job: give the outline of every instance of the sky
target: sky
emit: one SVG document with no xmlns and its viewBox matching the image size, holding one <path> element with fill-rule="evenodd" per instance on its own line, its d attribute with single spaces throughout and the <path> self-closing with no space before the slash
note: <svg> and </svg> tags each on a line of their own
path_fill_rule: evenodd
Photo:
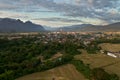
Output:
<svg viewBox="0 0 120 80">
<path fill-rule="evenodd" d="M 72 25 L 85 24 L 104 25 L 111 24 L 111 23 L 120 22 L 120 0 L 0 0 L 0 18 L 7 18 L 20 19 L 23 21 L 28 21 L 28 20 L 33 22 L 34 23 L 46 26 L 57 27 L 68 26 Z"/>
</svg>

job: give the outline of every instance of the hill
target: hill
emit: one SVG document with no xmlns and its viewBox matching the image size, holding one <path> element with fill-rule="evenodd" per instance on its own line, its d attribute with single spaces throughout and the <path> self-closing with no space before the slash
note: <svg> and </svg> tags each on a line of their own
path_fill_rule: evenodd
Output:
<svg viewBox="0 0 120 80">
<path fill-rule="evenodd" d="M 74 25 L 65 27 L 59 28 L 59 30 L 62 29 L 64 31 L 79 31 L 83 28 L 88 27 L 93 25 L 90 24 L 84 24 L 80 25 Z"/>
<path fill-rule="evenodd" d="M 73 65 L 69 64 L 55 68 L 53 68 L 53 69 L 42 72 L 39 72 L 24 76 L 17 79 L 15 80 L 54 80 L 53 78 L 55 78 L 55 80 L 81 80 L 86 80 L 83 75 L 79 73 Z"/>
<path fill-rule="evenodd" d="M 1 18 L 0 21 L 0 32 L 32 32 L 45 31 L 45 29 L 40 25 L 35 24 L 29 21 L 24 22 L 18 19 L 19 20 L 7 18 Z"/>
</svg>

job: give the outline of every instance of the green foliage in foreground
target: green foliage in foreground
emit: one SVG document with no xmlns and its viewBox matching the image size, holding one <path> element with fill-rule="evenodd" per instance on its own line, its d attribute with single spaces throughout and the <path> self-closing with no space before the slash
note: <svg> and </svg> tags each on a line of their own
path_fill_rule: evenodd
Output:
<svg viewBox="0 0 120 80">
<path fill-rule="evenodd" d="M 76 69 L 80 72 L 87 78 L 91 80 L 119 80 L 119 77 L 115 74 L 110 74 L 105 71 L 103 70 L 105 69 L 98 68 L 90 69 L 89 65 L 85 65 L 82 61 L 78 60 L 74 60 L 73 59 L 72 64 L 75 65 Z"/>
<path fill-rule="evenodd" d="M 41 64 L 39 64 L 35 66 L 30 66 L 33 64 L 28 65 L 30 64 L 26 64 L 26 66 L 29 66 L 24 68 L 21 66 L 19 66 L 19 68 L 15 70 L 14 71 L 11 67 L 11 70 L 5 71 L 4 73 L 0 74 L 0 80 L 13 80 L 18 77 L 28 74 L 40 71 L 44 71 L 50 69 L 61 65 L 66 64 L 73 59 L 73 56 L 69 55 L 65 55 L 53 61 L 49 60 L 48 60 L 45 62 Z"/>
<path fill-rule="evenodd" d="M 87 78 L 89 79 L 91 75 L 91 70 L 89 66 L 90 65 L 86 65 L 82 62 L 84 61 L 77 60 L 73 60 L 72 63 L 74 66 L 75 64 L 76 69 L 80 72 Z"/>
<path fill-rule="evenodd" d="M 5 73 L 1 74 L 0 75 L 0 80 L 14 80 L 14 72 L 9 70 L 10 71 L 5 71 Z"/>
<path fill-rule="evenodd" d="M 102 69 L 100 68 L 96 68 L 92 70 L 92 78 L 95 80 L 119 80 L 119 77 L 115 74 L 109 74 Z"/>
<path fill-rule="evenodd" d="M 43 42 L 35 43 L 37 39 L 31 38 L 21 38 L 23 39 L 10 40 L 4 39 L 0 39 L 0 80 L 14 80 L 14 79 L 24 75 L 29 74 L 34 72 L 43 71 L 53 68 L 60 65 L 65 64 L 72 60 L 73 58 L 73 54 L 78 54 L 77 47 L 72 43 L 60 43 L 62 44 L 55 42 L 51 42 L 47 44 L 41 43 Z M 58 52 L 60 52 L 64 55 L 63 56 L 53 60 L 47 60 L 50 58 L 55 54 Z M 43 57 L 43 61 L 41 60 L 41 56 Z M 72 50 L 72 54 L 71 52 Z M 69 53 L 71 54 L 68 54 Z"/>
</svg>

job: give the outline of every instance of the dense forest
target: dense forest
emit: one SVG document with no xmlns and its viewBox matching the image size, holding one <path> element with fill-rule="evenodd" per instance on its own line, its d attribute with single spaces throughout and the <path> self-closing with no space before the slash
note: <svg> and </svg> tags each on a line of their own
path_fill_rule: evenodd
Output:
<svg viewBox="0 0 120 80">
<path fill-rule="evenodd" d="M 41 42 L 37 43 L 36 42 L 37 38 L 31 38 L 27 37 L 27 38 L 16 39 L 12 40 L 4 39 L 0 39 L 0 71 L 0 80 L 13 80 L 18 77 L 35 72 L 47 70 L 57 66 L 60 65 L 67 63 L 72 60 L 74 54 L 79 54 L 81 53 L 77 50 L 77 46 L 74 44 L 70 42 L 66 42 L 61 44 L 56 42 L 51 42 L 47 44 Z M 49 60 L 55 53 L 59 52 L 63 55 L 58 58 L 57 58 L 53 60 Z M 43 57 L 41 61 L 41 56 Z"/>
</svg>

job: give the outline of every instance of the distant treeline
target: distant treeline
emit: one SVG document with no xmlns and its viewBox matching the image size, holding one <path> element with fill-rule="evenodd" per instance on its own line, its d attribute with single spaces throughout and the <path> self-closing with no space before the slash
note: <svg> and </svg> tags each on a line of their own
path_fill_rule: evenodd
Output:
<svg viewBox="0 0 120 80">
<path fill-rule="evenodd" d="M 103 43 L 114 43 L 115 44 L 120 43 L 120 38 L 114 38 L 112 39 L 101 39 L 94 41 L 98 44 Z"/>
<path fill-rule="evenodd" d="M 94 41 L 93 41 L 89 44 L 87 46 L 83 45 L 84 46 L 83 49 L 88 50 L 86 51 L 90 54 L 95 54 L 100 51 L 101 47 L 97 45 L 104 43 L 107 43 L 120 44 L 120 39 L 119 38 L 115 38 L 113 39 L 98 39 Z"/>
</svg>

